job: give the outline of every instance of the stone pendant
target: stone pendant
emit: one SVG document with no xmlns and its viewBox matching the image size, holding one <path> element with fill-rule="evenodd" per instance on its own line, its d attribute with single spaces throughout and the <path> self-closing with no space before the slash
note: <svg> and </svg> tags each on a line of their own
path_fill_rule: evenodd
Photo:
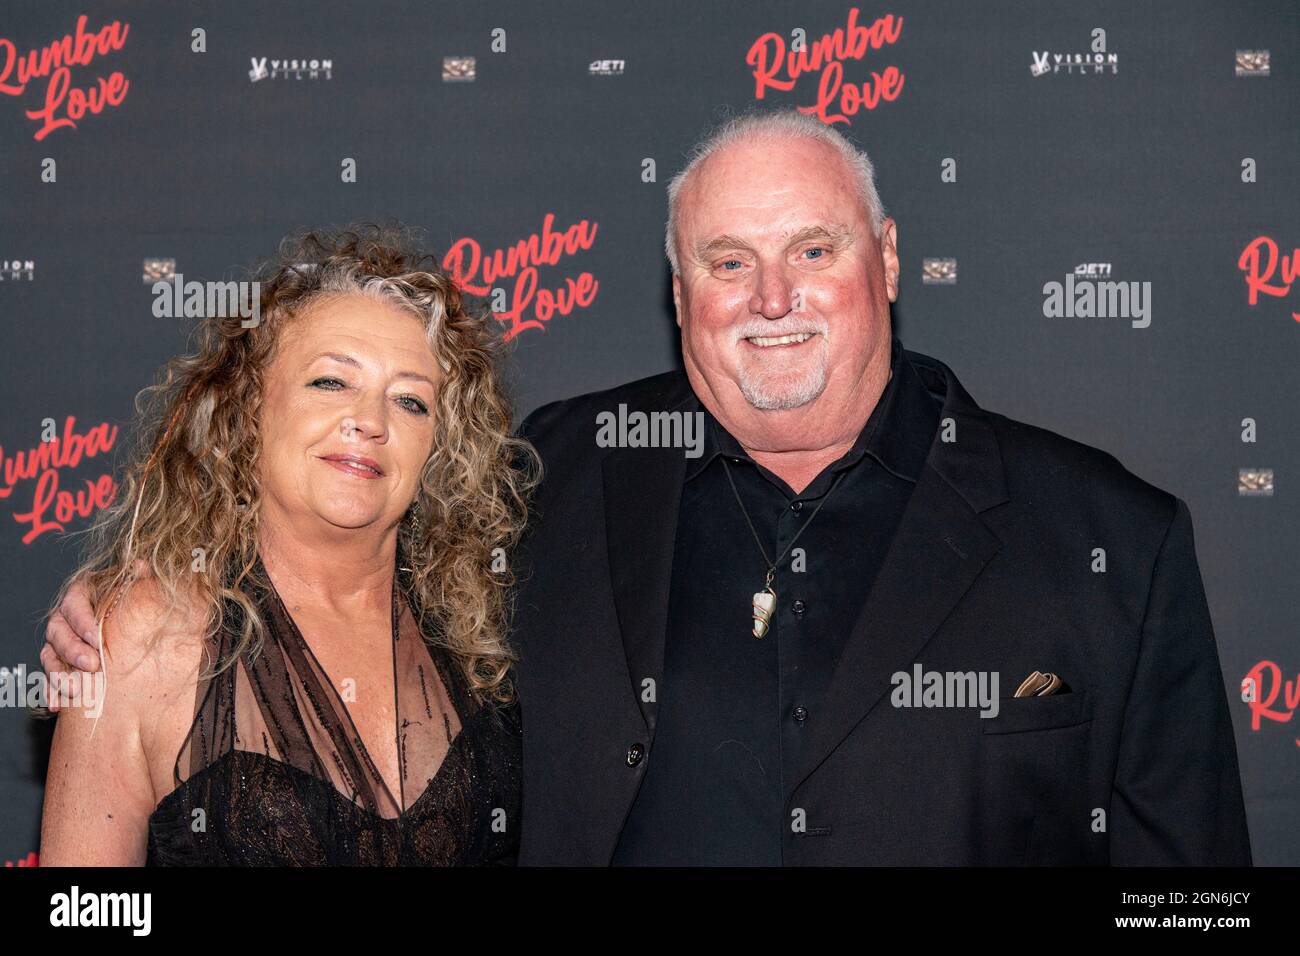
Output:
<svg viewBox="0 0 1300 956">
<path fill-rule="evenodd" d="M 752 603 L 753 623 L 752 633 L 755 638 L 761 639 L 767 632 L 774 613 L 777 597 L 773 589 L 769 586 L 763 590 L 754 594 Z"/>
</svg>

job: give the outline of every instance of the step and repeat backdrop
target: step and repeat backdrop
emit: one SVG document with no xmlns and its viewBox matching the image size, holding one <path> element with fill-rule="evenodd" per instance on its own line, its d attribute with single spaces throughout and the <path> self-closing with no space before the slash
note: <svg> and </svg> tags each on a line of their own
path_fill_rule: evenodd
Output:
<svg viewBox="0 0 1300 956">
<path fill-rule="evenodd" d="M 585 2 L 21 2 L 0 9 L 0 861 L 35 866 L 51 723 L 32 716 L 45 607 L 76 560 L 81 532 L 117 492 L 115 457 L 128 442 L 134 395 L 185 342 L 194 319 L 157 317 L 153 283 L 240 279 L 295 229 L 394 218 L 421 230 L 465 291 L 494 302 L 521 418 L 541 403 L 670 369 L 680 364 L 663 243 L 667 184 L 698 137 L 733 114 L 757 107 L 799 108 L 842 131 L 872 155 L 885 208 L 896 219 L 903 272 L 894 325 L 905 346 L 945 360 L 983 406 L 1111 451 L 1133 472 L 1189 502 L 1234 720 L 1256 863 L 1300 865 L 1300 619 L 1296 599 L 1300 465 L 1300 9 L 1295 2 L 832 2 L 589 0 Z M 1106 282 L 1123 292 L 1118 310 L 1090 293 Z"/>
</svg>

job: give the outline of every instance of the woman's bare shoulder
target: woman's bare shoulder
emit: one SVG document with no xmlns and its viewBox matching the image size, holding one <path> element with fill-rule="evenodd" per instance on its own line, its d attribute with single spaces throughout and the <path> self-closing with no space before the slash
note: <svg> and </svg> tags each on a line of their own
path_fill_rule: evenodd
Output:
<svg viewBox="0 0 1300 956">
<path fill-rule="evenodd" d="M 191 691 L 195 685 L 204 654 L 207 613 L 198 588 L 184 581 L 173 590 L 155 577 L 136 579 L 107 612 L 103 624 L 105 671 L 110 684 L 116 679 L 118 689 L 127 693 L 139 712 L 146 714 L 159 704 Z"/>
<path fill-rule="evenodd" d="M 115 706 L 128 712 L 138 732 L 156 799 L 173 787 L 173 762 L 192 721 L 196 692 L 202 670 L 212 664 L 206 635 L 207 609 L 194 585 L 176 587 L 175 594 L 154 577 L 136 580 L 105 618 L 106 710 Z"/>
<path fill-rule="evenodd" d="M 192 712 L 203 639 L 203 614 L 193 588 L 181 588 L 174 598 L 158 581 L 138 580 L 108 608 L 103 623 L 102 670 L 92 673 L 74 672 L 68 675 L 70 706 L 60 708 L 51 750 L 42 827 L 42 859 L 76 864 L 136 864 L 144 862 L 148 815 L 172 783 L 172 766 Z"/>
</svg>

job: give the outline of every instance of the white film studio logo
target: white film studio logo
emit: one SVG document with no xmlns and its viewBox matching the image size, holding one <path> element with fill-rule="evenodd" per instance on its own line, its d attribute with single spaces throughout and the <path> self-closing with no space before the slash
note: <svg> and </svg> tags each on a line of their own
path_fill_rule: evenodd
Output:
<svg viewBox="0 0 1300 956">
<path fill-rule="evenodd" d="M 35 264 L 34 260 L 18 259 L 2 259 L 0 263 L 0 282 L 13 281 L 34 281 Z"/>
<path fill-rule="evenodd" d="M 1116 74 L 1118 69 L 1118 54 L 1106 51 L 1106 33 L 1104 29 L 1096 28 L 1091 31 L 1091 40 L 1089 53 L 1055 53 L 1048 51 L 1031 51 L 1030 75 L 1036 78 L 1050 74 L 1085 75 Z"/>
<path fill-rule="evenodd" d="M 333 61 L 328 58 L 278 59 L 263 57 L 250 57 L 251 67 L 248 74 L 250 81 L 255 82 L 267 79 L 332 79 Z"/>
</svg>

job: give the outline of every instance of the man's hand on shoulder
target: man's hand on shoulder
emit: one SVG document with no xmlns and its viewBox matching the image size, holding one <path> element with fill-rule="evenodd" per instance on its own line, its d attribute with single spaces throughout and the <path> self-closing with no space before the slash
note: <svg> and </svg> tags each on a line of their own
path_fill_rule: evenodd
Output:
<svg viewBox="0 0 1300 956">
<path fill-rule="evenodd" d="M 49 710 L 57 711 L 68 704 L 66 692 L 68 682 L 65 677 L 78 671 L 95 672 L 100 669 L 98 626 L 95 611 L 90 602 L 84 582 L 77 580 L 70 587 L 59 607 L 51 616 L 46 626 L 46 642 L 40 653 L 40 660 L 52 688 L 56 688 L 59 692 L 50 694 Z M 137 576 L 146 576 L 150 573 L 146 561 L 136 561 Z"/>
</svg>

